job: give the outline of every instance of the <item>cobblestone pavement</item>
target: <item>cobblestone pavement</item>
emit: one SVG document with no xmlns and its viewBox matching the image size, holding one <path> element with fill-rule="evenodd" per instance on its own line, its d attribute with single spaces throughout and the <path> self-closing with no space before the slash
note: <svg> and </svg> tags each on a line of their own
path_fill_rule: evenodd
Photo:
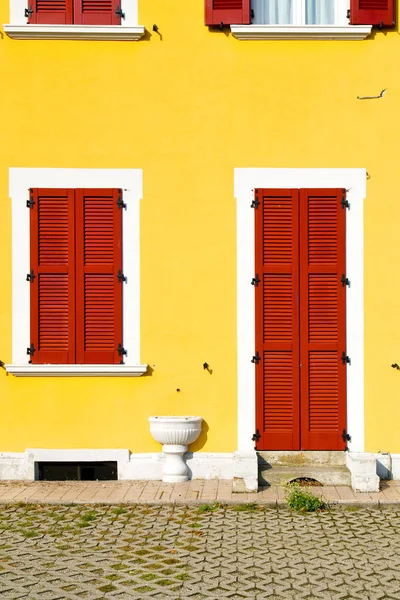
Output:
<svg viewBox="0 0 400 600">
<path fill-rule="evenodd" d="M 37 600 L 118 598 L 118 600 L 153 597 L 159 599 L 242 598 L 275 599 L 400 600 L 400 507 L 337 507 L 329 511 L 302 515 L 281 507 L 274 508 L 252 503 L 225 505 L 215 503 L 189 506 L 173 504 L 157 505 L 38 505 L 14 504 L 0 506 L 0 598 L 16 600 L 22 598 Z"/>
</svg>

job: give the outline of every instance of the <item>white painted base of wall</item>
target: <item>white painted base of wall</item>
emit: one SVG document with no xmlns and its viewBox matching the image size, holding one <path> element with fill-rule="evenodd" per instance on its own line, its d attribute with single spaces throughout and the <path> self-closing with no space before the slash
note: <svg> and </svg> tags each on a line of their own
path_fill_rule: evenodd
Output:
<svg viewBox="0 0 400 600">
<path fill-rule="evenodd" d="M 354 490 L 362 492 L 375 492 L 379 491 L 379 477 L 377 474 L 377 462 L 375 456 L 369 453 L 350 453 L 347 454 L 347 466 L 351 473 L 352 487 Z"/>
<path fill-rule="evenodd" d="M 377 466 L 377 473 L 380 479 L 387 480 L 393 479 L 394 480 L 400 480 L 400 454 L 378 453 L 373 455 L 375 457 Z"/>
<path fill-rule="evenodd" d="M 21 453 L 0 453 L 0 480 L 10 480 L 31 481 L 35 479 L 35 462 L 73 462 L 116 461 L 118 466 L 118 479 L 123 480 L 161 480 L 163 476 L 163 470 L 165 458 L 162 453 L 143 453 L 131 454 L 128 449 L 78 449 L 74 450 L 60 449 L 41 449 L 33 448 Z M 255 451 L 243 453 L 238 452 L 230 453 L 195 453 L 187 452 L 184 457 L 188 469 L 189 479 L 236 479 L 246 491 L 257 491 L 257 459 Z"/>
</svg>

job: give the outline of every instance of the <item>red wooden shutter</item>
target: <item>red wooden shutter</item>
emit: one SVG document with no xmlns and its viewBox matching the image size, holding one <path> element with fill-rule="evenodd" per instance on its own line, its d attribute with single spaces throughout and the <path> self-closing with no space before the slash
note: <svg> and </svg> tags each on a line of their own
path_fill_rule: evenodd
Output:
<svg viewBox="0 0 400 600">
<path fill-rule="evenodd" d="M 28 0 L 28 10 L 31 11 L 28 23 L 35 24 L 70 24 L 73 22 L 72 13 L 72 4 L 73 0 Z"/>
<path fill-rule="evenodd" d="M 250 24 L 250 0 L 205 0 L 205 24 L 209 26 L 224 24 L 224 25 L 239 24 Z"/>
<path fill-rule="evenodd" d="M 395 26 L 395 0 L 351 0 L 350 19 L 352 25 L 378 25 L 389 27 Z"/>
<path fill-rule="evenodd" d="M 342 353 L 346 351 L 346 287 L 341 284 L 341 276 L 346 273 L 345 246 L 345 225 L 346 209 L 341 206 L 342 189 L 306 189 L 300 191 L 300 312 L 301 414 L 301 447 L 305 450 L 344 450 L 345 444 L 341 436 L 346 426 L 346 366 L 342 360 Z"/>
<path fill-rule="evenodd" d="M 121 11 L 121 0 L 74 0 L 74 24 L 91 25 L 117 25 L 121 24 L 121 13 L 117 14 L 117 10 Z"/>
<path fill-rule="evenodd" d="M 107 364 L 120 363 L 123 357 L 118 352 L 118 346 L 123 343 L 122 336 L 122 293 L 124 282 L 118 278 L 118 272 L 122 275 L 122 210 L 117 203 L 120 195 L 119 190 L 95 189 L 76 190 L 76 337 L 76 362 L 80 364 Z"/>
<path fill-rule="evenodd" d="M 298 297 L 299 229 L 298 216 L 299 190 L 259 190 L 254 191 L 261 205 L 255 209 L 255 247 L 256 251 L 255 270 L 261 282 L 255 288 L 256 350 L 260 356 L 260 362 L 256 366 L 256 394 L 257 398 L 256 425 L 262 437 L 256 445 L 261 449 L 288 450 L 298 448 L 300 443 L 299 406 L 299 330 Z"/>
<path fill-rule="evenodd" d="M 31 336 L 34 352 L 31 356 L 31 363 L 67 364 L 75 362 L 74 347 L 75 324 L 74 255 L 74 198 L 73 191 L 64 189 L 33 189 L 30 195 L 34 203 L 30 211 L 30 268 L 35 278 L 30 283 Z"/>
</svg>

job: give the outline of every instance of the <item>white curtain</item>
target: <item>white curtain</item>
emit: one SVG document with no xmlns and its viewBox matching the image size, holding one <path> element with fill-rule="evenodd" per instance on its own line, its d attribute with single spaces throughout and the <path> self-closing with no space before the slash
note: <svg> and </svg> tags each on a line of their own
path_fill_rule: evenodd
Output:
<svg viewBox="0 0 400 600">
<path fill-rule="evenodd" d="M 254 11 L 254 17 L 251 22 L 258 24 L 289 24 L 293 22 L 293 0 L 252 0 L 252 7 Z M 298 2 L 300 0 L 294 0 Z"/>
<path fill-rule="evenodd" d="M 306 24 L 334 24 L 335 20 L 335 0 L 306 0 Z"/>
</svg>

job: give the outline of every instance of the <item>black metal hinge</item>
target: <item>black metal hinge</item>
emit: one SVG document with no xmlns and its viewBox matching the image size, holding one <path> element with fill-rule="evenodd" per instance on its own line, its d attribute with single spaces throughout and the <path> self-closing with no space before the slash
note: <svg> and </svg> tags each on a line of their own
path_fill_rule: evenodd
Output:
<svg viewBox="0 0 400 600">
<path fill-rule="evenodd" d="M 121 357 L 121 359 L 120 363 L 123 364 L 123 358 L 126 354 L 127 356 L 127 350 L 120 344 L 119 344 L 117 349 L 118 353 Z"/>
<path fill-rule="evenodd" d="M 258 364 L 260 361 L 260 357 L 258 351 L 257 351 L 253 357 L 252 356 L 251 362 L 255 364 Z"/>
<path fill-rule="evenodd" d="M 251 439 L 257 444 L 258 441 L 261 437 L 260 432 L 259 434 L 259 429 L 256 429 L 256 431 L 253 435 Z"/>
<path fill-rule="evenodd" d="M 122 197 L 122 189 L 118 189 L 119 193 L 118 199 L 116 203 L 119 209 L 124 208 L 122 209 L 126 209 L 126 203 L 123 202 Z"/>
<path fill-rule="evenodd" d="M 348 286 L 350 286 L 350 280 L 344 275 L 346 274 L 342 274 L 341 281 L 343 287 L 347 285 Z"/>
<path fill-rule="evenodd" d="M 255 190 L 255 196 L 251 204 L 251 208 L 253 208 L 258 209 L 260 202 L 258 198 L 258 190 Z"/>
<path fill-rule="evenodd" d="M 347 433 L 346 429 L 343 429 L 342 436 L 343 441 L 346 442 L 351 442 L 351 437 L 349 433 Z"/>
<path fill-rule="evenodd" d="M 343 195 L 342 196 L 341 205 L 343 209 L 346 208 L 350 208 L 350 205 L 346 198 L 346 189 L 343 189 L 342 191 Z"/>
<path fill-rule="evenodd" d="M 31 191 L 30 189 L 30 197 L 28 201 L 27 199 L 26 206 L 31 209 L 32 209 L 35 203 L 33 199 L 32 189 Z"/>
<path fill-rule="evenodd" d="M 122 270 L 118 270 L 117 277 L 118 281 L 121 282 L 125 282 L 127 281 L 127 277 L 120 271 Z"/>
<path fill-rule="evenodd" d="M 32 344 L 31 342 L 30 347 L 28 347 L 26 351 L 27 355 L 31 356 L 31 358 L 34 354 L 36 350 L 33 343 Z M 31 360 L 29 360 L 29 363 L 31 363 Z"/>
<path fill-rule="evenodd" d="M 115 11 L 116 16 L 120 18 L 121 19 L 125 19 L 125 14 L 122 10 L 120 6 L 117 5 Z"/>
<path fill-rule="evenodd" d="M 341 358 L 343 364 L 349 364 L 351 363 L 351 359 L 343 350 Z"/>
<path fill-rule="evenodd" d="M 251 283 L 253 285 L 257 287 L 258 287 L 259 284 L 261 280 L 259 278 L 257 273 L 255 277 L 256 278 L 252 278 Z"/>
<path fill-rule="evenodd" d="M 34 279 L 35 279 L 35 275 L 33 270 L 31 270 L 30 273 L 28 273 L 26 277 L 26 281 L 28 281 L 32 283 L 33 283 Z"/>
<path fill-rule="evenodd" d="M 27 9 L 26 7 L 24 13 L 25 17 L 29 19 L 32 15 L 33 13 L 33 11 L 30 5 Z"/>
</svg>

